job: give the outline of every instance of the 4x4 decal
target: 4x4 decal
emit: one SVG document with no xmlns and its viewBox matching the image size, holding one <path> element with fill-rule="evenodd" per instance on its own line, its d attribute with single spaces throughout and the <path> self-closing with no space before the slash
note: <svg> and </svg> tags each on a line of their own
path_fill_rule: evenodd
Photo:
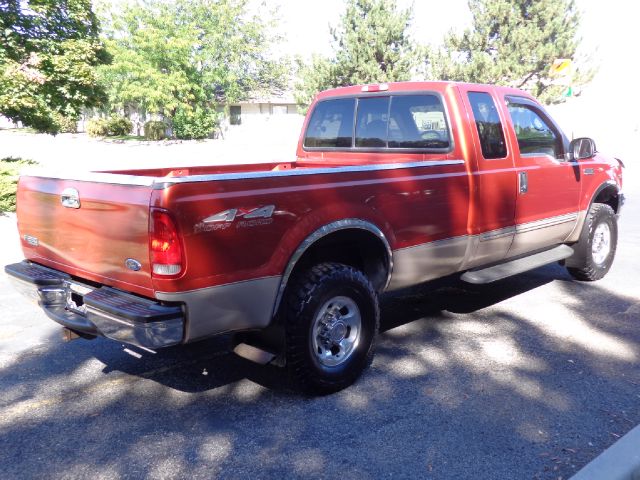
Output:
<svg viewBox="0 0 640 480">
<path fill-rule="evenodd" d="M 267 205 L 263 206 L 250 208 L 235 208 L 222 211 L 208 217 L 204 219 L 194 226 L 195 233 L 206 232 L 218 230 L 225 230 L 230 227 L 235 221 L 236 228 L 245 228 L 254 226 L 271 224 L 273 221 L 272 215 L 275 210 L 275 205 Z"/>
</svg>

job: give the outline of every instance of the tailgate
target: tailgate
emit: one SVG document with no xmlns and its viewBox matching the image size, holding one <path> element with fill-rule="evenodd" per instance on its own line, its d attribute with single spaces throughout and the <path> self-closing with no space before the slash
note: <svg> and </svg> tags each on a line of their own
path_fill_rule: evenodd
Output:
<svg viewBox="0 0 640 480">
<path fill-rule="evenodd" d="M 153 296 L 149 260 L 148 230 L 149 226 L 149 204 L 152 186 L 148 185 L 116 184 L 92 181 L 81 181 L 31 176 L 21 176 L 19 183 L 17 201 L 18 228 L 25 257 L 30 260 L 85 279 L 148 296 Z M 79 207 L 74 200 L 76 193 L 79 198 Z M 67 198 L 63 205 L 63 192 Z"/>
</svg>

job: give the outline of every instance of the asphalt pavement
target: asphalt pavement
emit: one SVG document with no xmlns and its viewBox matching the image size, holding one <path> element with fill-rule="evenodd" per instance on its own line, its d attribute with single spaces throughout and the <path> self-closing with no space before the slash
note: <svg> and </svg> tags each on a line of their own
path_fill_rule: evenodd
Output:
<svg viewBox="0 0 640 480">
<path fill-rule="evenodd" d="M 277 368 L 256 366 L 228 352 L 225 338 L 153 353 L 105 340 L 62 342 L 59 328 L 9 287 L 5 276 L 0 277 L 0 478 L 300 478 L 567 479 L 640 423 L 640 232 L 640 181 L 627 187 L 628 200 L 620 222 L 620 238 L 616 260 L 607 278 L 596 283 L 576 283 L 560 265 L 551 265 L 487 286 L 470 286 L 454 280 L 403 291 L 383 298 L 381 335 L 373 365 L 353 387 L 324 398 L 308 398 L 288 391 Z M 21 260 L 13 216 L 0 217 L 2 264 Z"/>
</svg>

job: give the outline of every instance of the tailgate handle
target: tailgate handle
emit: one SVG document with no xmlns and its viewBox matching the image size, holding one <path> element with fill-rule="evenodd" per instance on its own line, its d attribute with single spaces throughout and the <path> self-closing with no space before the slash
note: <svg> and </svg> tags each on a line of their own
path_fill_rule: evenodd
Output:
<svg viewBox="0 0 640 480">
<path fill-rule="evenodd" d="M 61 194 L 61 202 L 64 207 L 77 209 L 80 208 L 80 201 L 79 192 L 74 188 L 65 188 Z"/>
</svg>

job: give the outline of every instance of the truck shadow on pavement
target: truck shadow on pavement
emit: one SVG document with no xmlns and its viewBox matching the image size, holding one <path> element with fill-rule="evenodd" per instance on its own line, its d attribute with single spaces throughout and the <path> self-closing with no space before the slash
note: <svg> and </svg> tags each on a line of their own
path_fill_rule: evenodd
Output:
<svg viewBox="0 0 640 480">
<path fill-rule="evenodd" d="M 344 474 L 344 458 L 349 458 L 349 478 L 378 478 L 391 475 L 417 478 L 567 478 L 640 421 L 637 405 L 640 381 L 637 300 L 614 294 L 596 285 L 573 282 L 561 266 L 552 265 L 488 286 L 471 286 L 452 279 L 387 295 L 383 300 L 381 332 L 374 364 L 353 387 L 328 397 L 306 398 L 289 392 L 278 368 L 257 366 L 228 352 L 229 339 L 221 338 L 152 353 L 100 339 L 65 344 L 53 338 L 0 367 L 0 468 L 8 478 L 28 476 L 138 478 L 214 476 L 275 478 L 334 477 Z M 540 289 L 548 296 L 548 305 L 537 296 L 528 303 L 525 293 Z M 490 456 L 501 456 L 488 472 L 479 468 Z M 549 305 L 561 306 L 561 316 L 551 312 Z"/>
<path fill-rule="evenodd" d="M 101 348 L 94 351 L 96 358 L 106 364 L 104 372 L 118 371 L 152 380 L 176 390 L 193 393 L 211 390 L 245 378 L 266 388 L 285 394 L 297 395 L 288 386 L 284 369 L 272 366 L 261 366 L 236 356 L 232 351 L 232 337 L 222 337 L 203 341 L 193 344 L 160 350 L 153 354 L 131 347 L 124 347 L 126 351 L 135 353 L 124 357 L 103 356 Z M 390 330 L 422 319 L 424 323 L 435 325 L 449 320 L 442 312 L 470 313 L 489 307 L 507 299 L 524 293 L 560 278 L 569 278 L 564 269 L 557 267 L 548 267 L 539 273 L 490 285 L 472 285 L 464 283 L 456 277 L 451 277 L 384 295 L 381 300 L 381 335 Z"/>
</svg>

